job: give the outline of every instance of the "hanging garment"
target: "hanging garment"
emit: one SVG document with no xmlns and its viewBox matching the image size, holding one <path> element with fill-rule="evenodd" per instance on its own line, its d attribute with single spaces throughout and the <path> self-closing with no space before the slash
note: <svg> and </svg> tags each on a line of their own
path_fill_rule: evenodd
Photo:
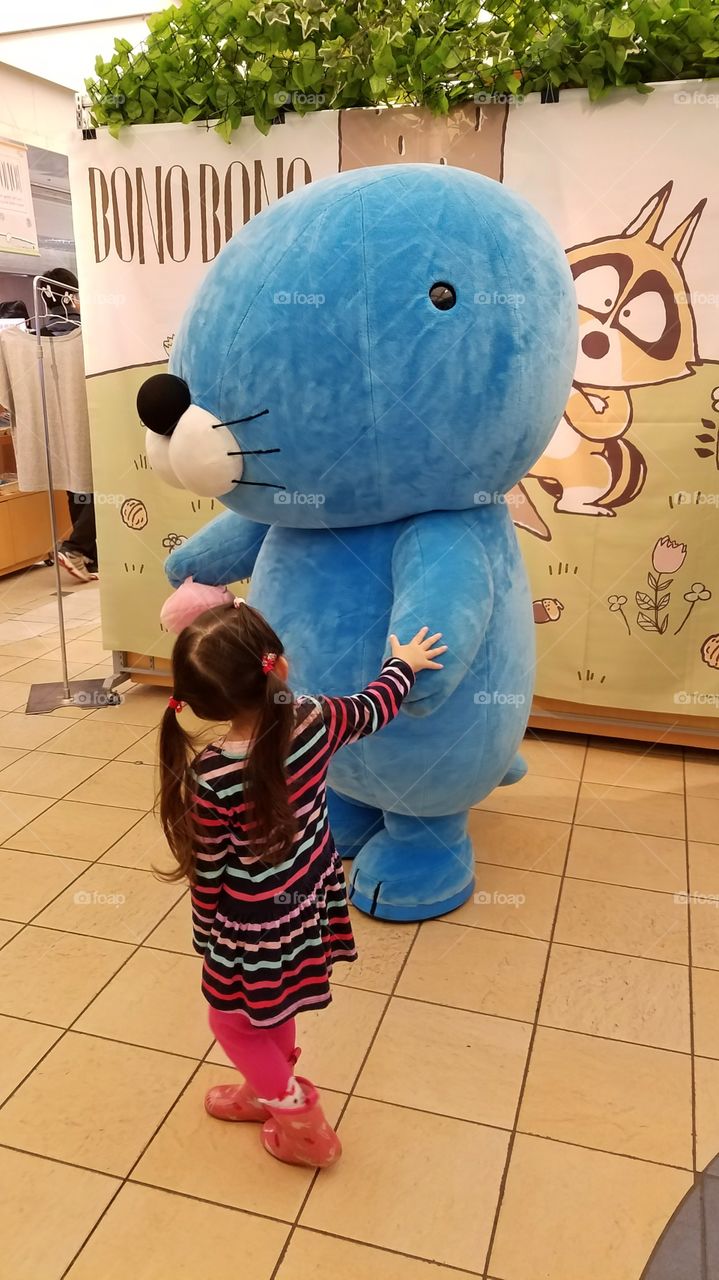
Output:
<svg viewBox="0 0 719 1280">
<path fill-rule="evenodd" d="M 53 483 L 55 489 L 85 493 L 93 490 L 90 448 L 89 425 L 81 331 L 76 328 L 69 332 L 42 338 Z M 9 409 L 17 466 L 18 486 L 21 491 L 47 490 L 47 469 L 36 335 L 25 329 L 13 328 L 0 331 L 0 404 Z"/>
</svg>

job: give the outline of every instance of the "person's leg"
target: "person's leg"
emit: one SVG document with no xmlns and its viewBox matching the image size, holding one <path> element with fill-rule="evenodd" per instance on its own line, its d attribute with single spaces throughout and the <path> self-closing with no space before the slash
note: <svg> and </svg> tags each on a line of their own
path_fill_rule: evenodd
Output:
<svg viewBox="0 0 719 1280">
<path fill-rule="evenodd" d="M 268 1029 L 268 1034 L 272 1037 L 278 1048 L 285 1058 L 292 1063 L 296 1061 L 298 1054 L 296 1047 L 296 1026 L 293 1018 L 277 1026 Z"/>
<path fill-rule="evenodd" d="M 96 524 L 93 493 L 78 495 L 72 495 L 71 508 L 71 514 L 73 526 L 71 535 L 63 544 L 64 549 L 78 551 L 94 566 L 97 561 Z"/>
<path fill-rule="evenodd" d="M 231 1061 L 245 1078 L 245 1086 L 217 1086 L 209 1091 L 205 1101 L 206 1109 L 218 1118 L 238 1120 L 247 1119 L 262 1120 L 269 1114 L 260 1099 L 281 1100 L 289 1090 L 294 1091 L 293 1064 L 290 1060 L 291 1047 L 287 1031 L 282 1038 L 285 1043 L 278 1043 L 277 1033 L 279 1028 L 264 1029 L 253 1027 L 245 1015 L 239 1012 L 225 1013 L 210 1007 L 209 1015 L 210 1027 L 217 1040 Z"/>
</svg>

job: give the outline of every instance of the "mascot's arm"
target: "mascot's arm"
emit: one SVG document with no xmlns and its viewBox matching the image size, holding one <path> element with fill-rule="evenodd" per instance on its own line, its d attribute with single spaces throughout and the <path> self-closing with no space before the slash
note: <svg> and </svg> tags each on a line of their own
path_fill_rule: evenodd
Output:
<svg viewBox="0 0 719 1280">
<path fill-rule="evenodd" d="M 209 523 L 169 556 L 165 566 L 167 576 L 172 586 L 177 587 L 190 576 L 197 582 L 211 586 L 231 583 L 250 576 L 269 526 L 252 521 L 233 512 L 226 512 Z"/>
<path fill-rule="evenodd" d="M 442 658 L 443 670 L 421 672 L 402 709 L 408 714 L 418 716 L 432 713 L 454 692 L 473 662 L 491 616 L 493 604 L 492 576 L 486 554 L 465 513 L 445 512 L 418 516 L 408 522 L 395 547 L 392 566 L 394 598 L 389 630 L 405 643 L 423 626 L 428 626 L 431 634 L 439 630 L 448 649 Z"/>
</svg>

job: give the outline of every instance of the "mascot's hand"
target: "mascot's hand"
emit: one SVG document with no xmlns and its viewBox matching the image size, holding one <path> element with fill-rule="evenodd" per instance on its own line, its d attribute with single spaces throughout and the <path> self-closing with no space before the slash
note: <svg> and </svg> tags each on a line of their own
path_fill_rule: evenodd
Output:
<svg viewBox="0 0 719 1280">
<path fill-rule="evenodd" d="M 198 583 L 210 586 L 223 586 L 250 576 L 268 527 L 231 512 L 225 512 L 201 529 L 184 544 L 171 553 L 165 565 L 166 573 L 171 585 L 177 587 L 191 577 Z"/>
<path fill-rule="evenodd" d="M 436 621 L 447 640 L 441 670 L 421 673 L 403 704 L 402 714 L 425 716 L 434 712 L 454 693 L 471 667 L 487 626 L 493 608 L 493 589 L 488 560 L 481 544 L 473 534 L 475 524 L 481 517 L 476 513 L 433 513 L 408 520 L 395 549 L 393 560 L 394 602 L 390 617 L 390 635 L 412 635 L 426 616 Z"/>
</svg>

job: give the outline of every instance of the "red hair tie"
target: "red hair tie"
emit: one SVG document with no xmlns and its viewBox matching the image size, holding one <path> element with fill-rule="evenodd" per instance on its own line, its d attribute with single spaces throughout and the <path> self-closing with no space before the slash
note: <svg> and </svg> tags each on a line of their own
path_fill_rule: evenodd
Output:
<svg viewBox="0 0 719 1280">
<path fill-rule="evenodd" d="M 183 701 L 176 699 L 174 695 L 169 697 L 168 704 L 168 708 L 173 709 L 176 713 L 181 711 L 184 708 L 185 704 Z"/>
<path fill-rule="evenodd" d="M 261 662 L 263 674 L 267 675 L 274 670 L 278 657 L 277 653 L 271 652 L 267 652 L 263 654 Z"/>
</svg>

